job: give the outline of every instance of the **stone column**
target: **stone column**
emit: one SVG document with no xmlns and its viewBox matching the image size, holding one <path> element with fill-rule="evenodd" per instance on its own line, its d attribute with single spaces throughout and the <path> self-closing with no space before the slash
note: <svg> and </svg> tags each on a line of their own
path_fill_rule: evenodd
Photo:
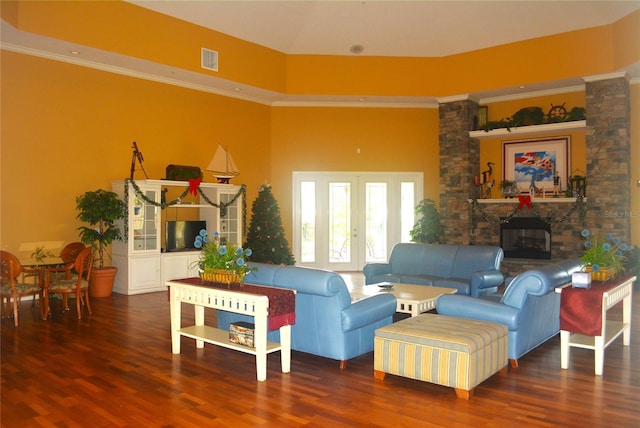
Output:
<svg viewBox="0 0 640 428">
<path fill-rule="evenodd" d="M 630 165 L 630 92 L 629 84 L 626 74 L 597 76 L 586 78 L 586 122 L 588 130 L 586 137 L 587 179 L 587 227 L 593 233 L 600 235 L 611 233 L 626 243 L 630 243 L 630 189 L 629 185 Z"/>
<path fill-rule="evenodd" d="M 479 174 L 479 141 L 469 138 L 469 131 L 473 130 L 474 118 L 478 112 L 478 103 L 465 97 L 465 99 L 451 100 L 441 100 L 439 107 L 439 146 L 440 168 L 440 212 L 444 229 L 446 243 L 453 244 L 470 244 L 470 213 L 468 199 L 472 197 L 479 197 L 478 190 L 473 184 L 473 177 Z"/>
</svg>

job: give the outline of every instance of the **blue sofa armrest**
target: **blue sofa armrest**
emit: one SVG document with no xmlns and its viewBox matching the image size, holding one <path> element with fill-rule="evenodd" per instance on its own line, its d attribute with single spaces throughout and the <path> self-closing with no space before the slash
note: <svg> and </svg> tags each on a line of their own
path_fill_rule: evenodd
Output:
<svg viewBox="0 0 640 428">
<path fill-rule="evenodd" d="M 519 328 L 520 320 L 520 310 L 501 303 L 475 298 L 470 296 L 452 295 L 444 295 L 439 297 L 436 303 L 437 314 L 441 315 L 495 322 L 507 325 L 509 331 L 514 331 Z"/>
<path fill-rule="evenodd" d="M 365 284 L 369 284 L 373 283 L 372 278 L 378 275 L 391 273 L 391 263 L 367 263 L 363 268 L 363 273 L 365 277 Z"/>
<path fill-rule="evenodd" d="M 342 311 L 342 326 L 343 332 L 352 331 L 375 323 L 382 320 L 387 317 L 392 317 L 396 310 L 397 303 L 395 297 L 390 294 L 380 294 L 363 299 L 352 303 L 349 307 Z"/>
<path fill-rule="evenodd" d="M 497 270 L 493 270 L 489 271 L 482 271 L 474 272 L 471 277 L 470 292 L 471 297 L 480 297 L 482 290 L 489 288 L 496 288 L 504 282 L 504 276 L 501 271 Z"/>
</svg>

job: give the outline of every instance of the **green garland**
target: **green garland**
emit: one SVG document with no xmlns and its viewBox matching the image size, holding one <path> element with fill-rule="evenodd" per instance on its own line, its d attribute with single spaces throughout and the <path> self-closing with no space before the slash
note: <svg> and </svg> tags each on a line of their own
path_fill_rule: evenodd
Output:
<svg viewBox="0 0 640 428">
<path fill-rule="evenodd" d="M 579 213 L 580 222 L 584 225 L 586 217 L 586 206 L 582 196 L 578 196 L 568 211 L 558 217 L 558 213 L 553 211 L 546 217 L 542 217 L 536 205 L 532 201 L 530 210 L 539 218 L 550 226 L 557 223 L 561 223 L 568 219 L 577 209 Z M 506 217 L 497 217 L 486 212 L 486 208 L 479 204 L 475 197 L 471 202 L 470 208 L 471 224 L 471 232 L 474 233 L 477 226 L 476 215 L 477 213 L 486 221 L 491 224 L 502 224 L 507 223 L 516 216 L 520 209 L 517 205 Z"/>
<path fill-rule="evenodd" d="M 159 203 L 154 200 L 147 197 L 143 190 L 138 186 L 134 180 L 126 177 L 124 187 L 124 198 L 128 205 L 129 197 L 129 183 L 137 196 L 148 204 L 164 209 L 176 205 L 181 204 L 183 198 L 189 194 L 190 186 L 188 185 L 182 194 L 172 201 Z M 246 195 L 246 185 L 242 184 L 239 190 L 230 201 L 226 203 L 222 202 L 218 204 L 210 200 L 204 192 L 197 186 L 197 191 L 205 202 L 210 205 L 219 209 L 222 217 L 226 215 L 227 211 L 227 207 L 234 204 L 240 195 Z M 128 242 L 128 209 L 125 210 L 124 227 L 124 242 Z M 243 197 L 243 205 L 242 210 L 243 220 L 243 224 L 246 230 L 246 197 Z"/>
</svg>

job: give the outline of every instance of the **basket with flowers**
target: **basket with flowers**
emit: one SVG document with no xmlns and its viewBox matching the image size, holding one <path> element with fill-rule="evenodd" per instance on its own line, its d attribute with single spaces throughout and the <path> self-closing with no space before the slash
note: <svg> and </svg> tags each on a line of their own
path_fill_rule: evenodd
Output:
<svg viewBox="0 0 640 428">
<path fill-rule="evenodd" d="M 591 272 L 592 279 L 596 281 L 606 281 L 624 272 L 626 259 L 625 253 L 631 249 L 627 244 L 621 242 L 620 239 L 609 233 L 604 238 L 593 236 L 586 229 L 581 232 L 581 236 L 585 239 L 584 246 L 584 251 L 580 260 L 583 267 L 583 272 Z"/>
<path fill-rule="evenodd" d="M 247 265 L 247 258 L 251 256 L 252 250 L 243 248 L 234 244 L 221 244 L 219 233 L 215 232 L 210 240 L 207 234 L 207 231 L 203 228 L 195 239 L 194 246 L 201 249 L 201 254 L 197 263 L 199 268 L 200 274 L 203 280 L 228 284 L 233 283 L 242 283 L 247 272 L 257 270 Z"/>
</svg>

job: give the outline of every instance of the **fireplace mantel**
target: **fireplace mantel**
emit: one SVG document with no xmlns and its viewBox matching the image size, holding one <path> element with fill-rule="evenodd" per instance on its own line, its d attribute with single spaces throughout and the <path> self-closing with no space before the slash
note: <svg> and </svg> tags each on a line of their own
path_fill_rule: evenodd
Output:
<svg viewBox="0 0 640 428">
<path fill-rule="evenodd" d="M 569 198 L 565 197 L 560 197 L 556 198 L 552 197 L 543 198 L 539 197 L 531 198 L 531 204 L 544 203 L 575 203 L 578 199 L 574 197 Z M 520 203 L 519 198 L 495 198 L 491 199 L 475 199 L 478 204 L 516 204 Z M 468 203 L 472 203 L 474 199 L 467 199 Z M 587 202 L 587 198 L 582 198 L 583 202 Z"/>
</svg>

